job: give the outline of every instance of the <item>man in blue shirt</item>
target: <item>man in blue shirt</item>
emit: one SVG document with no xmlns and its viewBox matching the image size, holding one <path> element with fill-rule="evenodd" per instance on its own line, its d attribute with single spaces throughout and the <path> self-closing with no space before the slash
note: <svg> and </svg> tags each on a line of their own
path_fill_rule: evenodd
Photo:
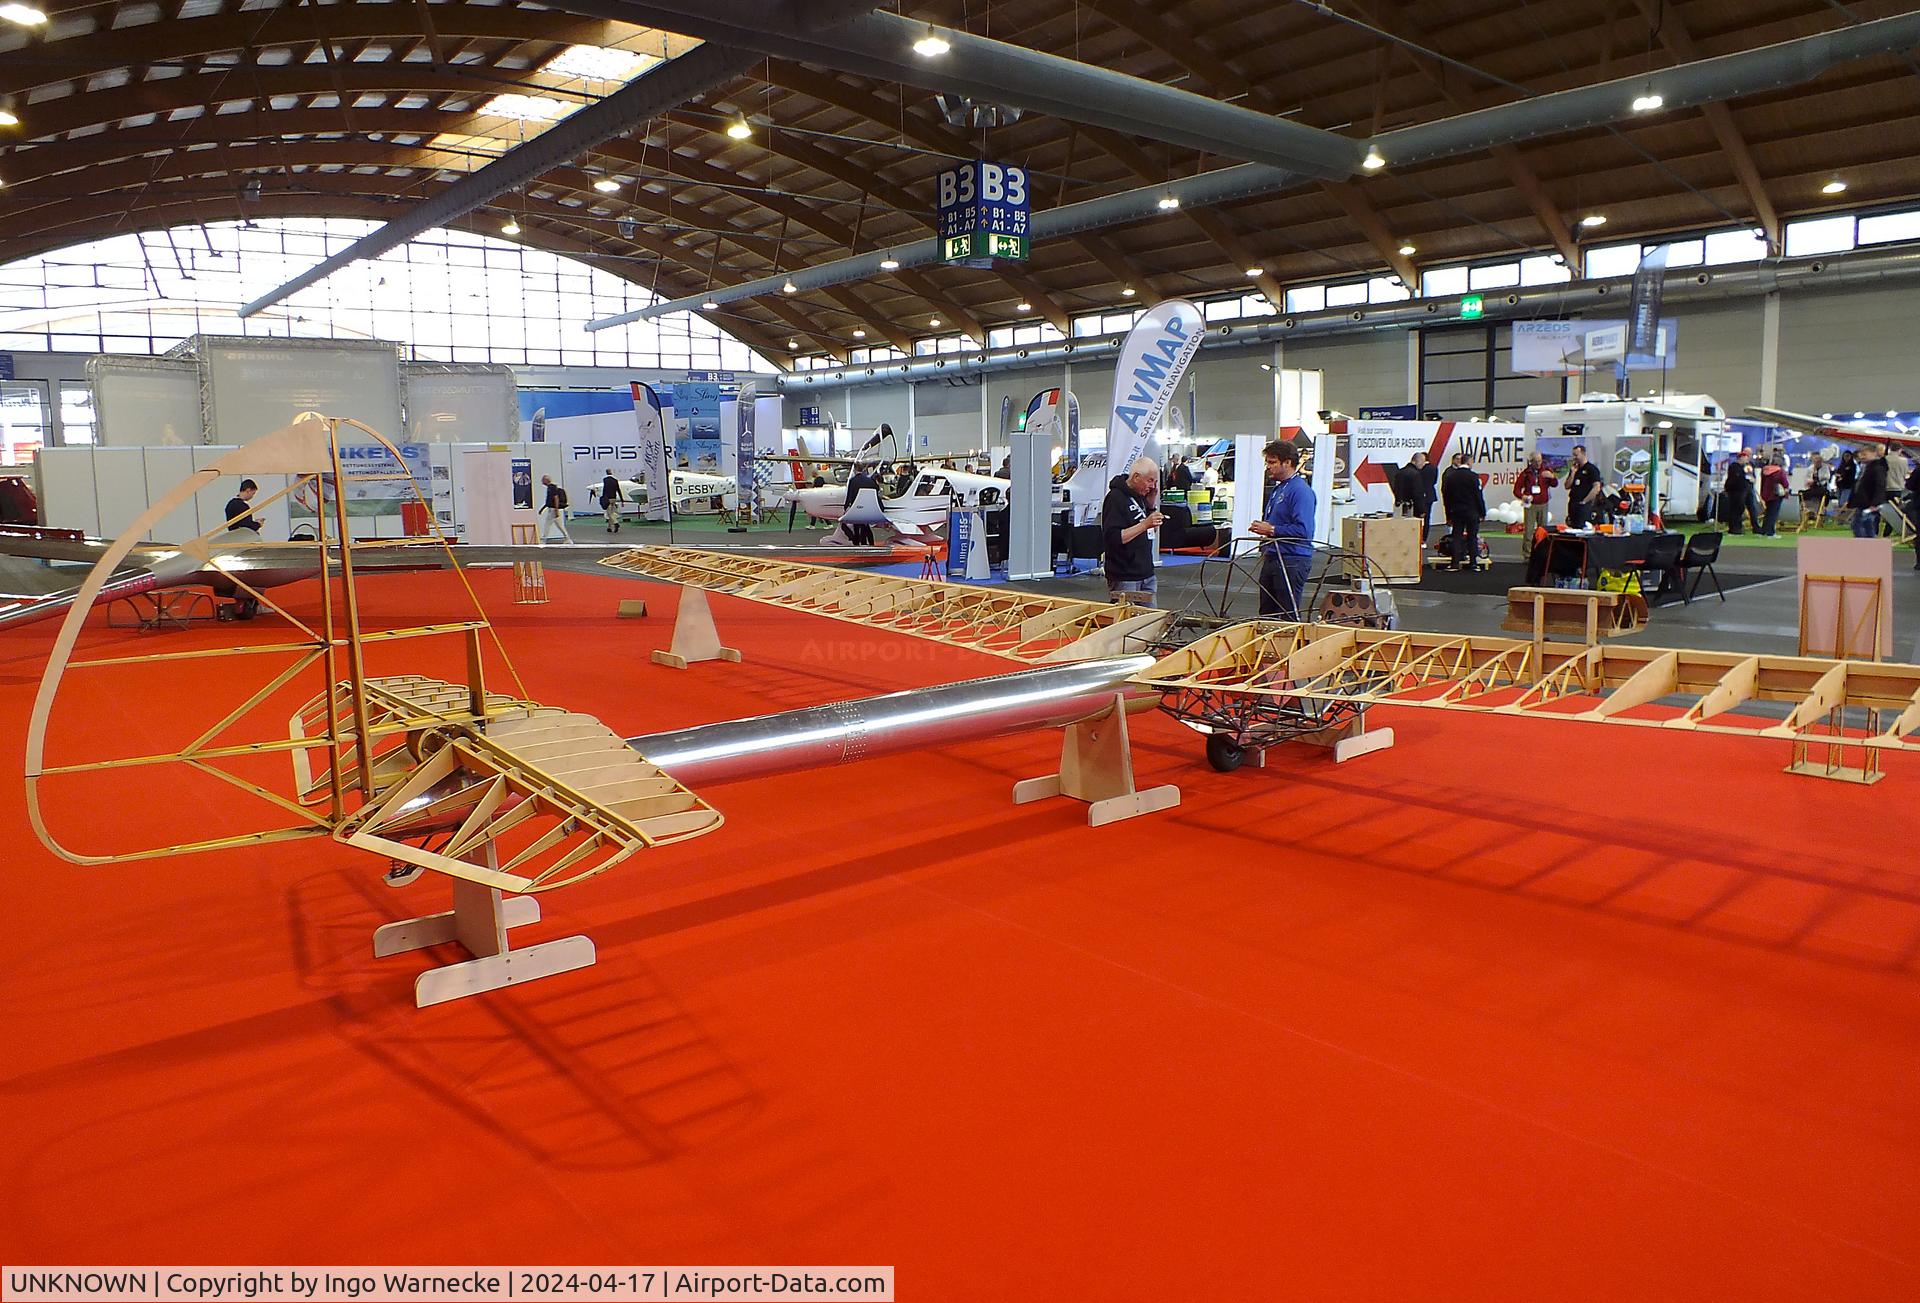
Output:
<svg viewBox="0 0 1920 1303">
<path fill-rule="evenodd" d="M 1263 518 L 1250 526 L 1253 533 L 1270 541 L 1262 545 L 1259 614 L 1297 622 L 1311 567 L 1316 507 L 1315 494 L 1299 472 L 1299 452 L 1291 442 L 1275 439 L 1262 450 L 1268 475 L 1278 482 L 1267 497 Z"/>
</svg>

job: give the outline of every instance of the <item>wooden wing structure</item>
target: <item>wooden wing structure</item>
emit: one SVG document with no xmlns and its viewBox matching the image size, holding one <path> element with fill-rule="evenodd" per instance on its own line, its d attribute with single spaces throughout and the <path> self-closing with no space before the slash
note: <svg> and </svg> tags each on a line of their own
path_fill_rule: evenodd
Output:
<svg viewBox="0 0 1920 1303">
<path fill-rule="evenodd" d="M 600 562 L 610 568 L 664 582 L 693 587 L 1035 664 L 1051 663 L 1115 655 L 1153 645 L 1166 630 L 1172 617 L 1164 611 L 969 585 L 860 573 L 803 563 L 717 555 L 685 548 L 639 547 Z"/>
<path fill-rule="evenodd" d="M 507 954 L 506 928 L 538 917 L 532 901 L 502 903 L 501 893 L 538 893 L 602 872 L 642 851 L 710 832 L 722 822 L 713 808 L 626 747 L 620 737 L 596 719 L 531 702 L 476 600 L 470 621 L 370 630 L 361 627 L 344 488 L 350 483 L 338 450 L 342 428 L 351 425 L 403 464 L 390 442 L 366 426 L 309 414 L 202 469 L 160 499 L 105 550 L 66 615 L 36 696 L 26 749 L 26 792 L 31 826 L 49 850 L 75 863 L 105 864 L 322 836 L 378 854 L 394 863 L 396 884 L 429 869 L 455 879 L 455 911 L 386 927 L 375 938 L 379 955 L 459 939 L 476 958 L 423 974 L 416 994 L 423 1005 L 592 963 L 591 941 L 571 938 Z M 230 647 L 76 659 L 75 649 L 92 606 L 121 560 L 172 509 L 224 476 L 289 476 L 286 494 L 308 492 L 331 509 L 317 512 L 318 616 L 297 614 L 248 583 L 243 565 L 230 574 L 236 589 L 279 615 L 293 633 Z M 219 659 L 241 664 L 280 667 L 209 727 L 167 749 L 48 764 L 46 746 L 55 704 L 68 672 Z M 43 788 L 86 775 L 116 775 L 147 784 L 168 768 L 210 776 L 249 795 L 255 819 L 209 835 L 99 851 L 73 849 L 52 834 L 43 803 Z M 456 638 L 464 645 L 465 681 L 366 673 L 368 653 L 408 639 Z M 264 716 L 304 677 L 314 681 L 314 693 L 268 736 L 257 735 Z M 521 690 L 511 695 L 488 691 L 483 662 L 490 646 Z M 213 534 L 181 545 L 188 554 L 213 556 Z M 291 765 L 290 783 L 274 781 L 264 760 Z"/>
</svg>

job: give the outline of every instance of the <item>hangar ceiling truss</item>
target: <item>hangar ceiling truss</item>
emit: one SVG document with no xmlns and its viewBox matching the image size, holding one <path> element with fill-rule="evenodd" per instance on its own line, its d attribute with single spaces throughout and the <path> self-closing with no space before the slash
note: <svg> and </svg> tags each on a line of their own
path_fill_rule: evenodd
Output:
<svg viewBox="0 0 1920 1303">
<path fill-rule="evenodd" d="M 194 0 L 168 5 L 113 1 L 55 7 L 45 29 L 0 31 L 0 86 L 22 121 L 0 131 L 2 257 L 23 256 L 116 233 L 205 220 L 298 215 L 392 218 L 531 133 L 478 112 L 493 94 L 515 90 L 587 103 L 615 85 L 559 82 L 544 67 L 570 45 L 684 51 L 690 39 L 532 3 L 311 4 Z M 1560 136 L 1552 142 L 1269 194 L 1046 242 L 1010 273 L 941 267 L 905 270 L 856 285 L 732 304 L 719 323 L 775 360 L 799 350 L 846 358 L 859 339 L 903 349 L 934 328 L 973 335 L 1021 320 L 1069 331 L 1075 314 L 1125 305 L 1120 292 L 1222 294 L 1253 285 L 1273 297 L 1286 285 L 1348 273 L 1416 279 L 1421 265 L 1513 253 L 1514 231 L 1539 230 L 1543 247 L 1577 261 L 1576 217 L 1604 211 L 1607 241 L 1753 220 L 1776 244 L 1788 217 L 1920 197 L 1920 98 L 1911 60 L 1890 56 L 1850 63 L 1807 85 Z M 937 174 L 958 157 L 991 156 L 1033 167 L 1045 205 L 1078 201 L 1222 166 L 1234 160 L 1031 113 L 985 133 L 948 124 L 928 92 L 775 60 L 551 171 L 470 221 L 488 231 L 513 212 L 528 243 L 591 261 L 655 292 L 679 297 L 925 237 Z M 1788 40 L 1912 9 L 1894 0 L 1646 1 L 1600 6 L 1564 1 L 1430 0 L 1418 6 L 1240 5 L 1227 0 L 996 0 L 984 6 L 929 0 L 904 6 L 908 18 L 1017 38 L 1018 43 L 1350 135 L 1384 131 L 1514 100 L 1503 82 L 1544 93 Z M 741 115 L 753 135 L 732 141 L 718 129 Z M 1449 60 L 1482 69 L 1498 82 L 1465 76 Z M 1849 184 L 1844 198 L 1822 193 L 1837 175 Z"/>
</svg>

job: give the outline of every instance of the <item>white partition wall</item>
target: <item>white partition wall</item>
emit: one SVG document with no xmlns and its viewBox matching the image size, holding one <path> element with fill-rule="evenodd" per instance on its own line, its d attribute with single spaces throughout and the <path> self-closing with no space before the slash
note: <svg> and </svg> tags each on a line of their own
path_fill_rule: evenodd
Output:
<svg viewBox="0 0 1920 1303">
<path fill-rule="evenodd" d="M 35 492 L 41 506 L 43 520 L 53 527 L 84 530 L 87 534 L 97 536 L 101 533 L 99 507 L 96 495 L 92 450 L 85 448 L 44 448 L 37 454 Z M 49 510 L 50 503 L 60 503 L 58 520 Z"/>
<path fill-rule="evenodd" d="M 518 441 L 520 424 L 515 376 L 509 367 L 480 364 L 463 365 L 409 364 L 401 367 L 406 389 L 407 437 L 416 442 L 451 443 L 490 443 Z"/>
<path fill-rule="evenodd" d="M 92 468 L 92 480 L 100 533 L 103 537 L 115 537 L 131 525 L 149 504 L 144 450 L 136 448 L 123 449 L 71 449 L 65 455 L 88 458 Z M 42 516 L 49 525 L 68 527 L 64 505 L 55 500 L 42 498 Z"/>
<path fill-rule="evenodd" d="M 219 530 L 224 523 L 225 506 L 237 493 L 242 481 L 240 477 L 221 477 L 195 495 L 200 532 Z M 261 541 L 281 541 L 290 537 L 291 522 L 287 497 L 282 496 L 252 513 L 262 522 Z M 254 503 L 263 503 L 283 490 L 289 478 L 283 475 L 253 475 L 258 488 Z M 224 447 L 204 447 L 193 450 L 194 469 L 202 471 L 233 449 Z M 156 497 L 170 489 L 171 484 L 153 483 L 149 485 L 149 493 Z M 176 541 L 169 536 L 165 541 Z"/>
<path fill-rule="evenodd" d="M 376 341 L 324 340 L 279 340 L 197 337 L 197 351 L 205 367 L 208 398 L 207 441 L 236 446 L 283 428 L 304 411 L 318 411 L 330 417 L 357 419 L 397 443 L 402 431 L 402 383 L 396 346 Z"/>
<path fill-rule="evenodd" d="M 94 390 L 97 421 L 95 440 L 105 446 L 128 447 L 197 445 L 203 443 L 200 370 L 196 361 L 165 358 L 101 355 L 88 360 L 87 371 Z"/>
<path fill-rule="evenodd" d="M 143 461 L 143 497 L 134 514 L 144 511 L 148 503 L 155 501 L 171 487 L 190 476 L 194 469 L 194 448 L 149 447 L 140 451 Z M 147 538 L 153 541 L 175 542 L 197 536 L 201 531 L 197 503 L 190 499 L 155 523 Z"/>
</svg>

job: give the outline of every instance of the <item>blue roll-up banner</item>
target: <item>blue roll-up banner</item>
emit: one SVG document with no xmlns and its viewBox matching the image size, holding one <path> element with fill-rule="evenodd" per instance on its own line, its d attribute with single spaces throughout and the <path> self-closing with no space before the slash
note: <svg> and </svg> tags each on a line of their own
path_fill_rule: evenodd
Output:
<svg viewBox="0 0 1920 1303">
<path fill-rule="evenodd" d="M 679 464 L 693 471 L 708 474 L 721 474 L 721 403 L 724 395 L 720 385 L 706 382 L 674 384 L 672 400 L 677 422 L 684 423 L 684 433 L 677 441 L 676 453 Z"/>
<path fill-rule="evenodd" d="M 1116 364 L 1112 414 L 1108 431 L 1108 465 L 1116 474 L 1123 473 L 1143 454 L 1206 334 L 1201 309 L 1184 300 L 1167 300 L 1144 312 L 1124 341 Z"/>
<path fill-rule="evenodd" d="M 642 477 L 647 489 L 647 497 L 640 510 L 641 519 L 660 521 L 669 519 L 671 508 L 670 475 L 666 446 L 665 424 L 660 400 L 652 387 L 644 382 L 631 382 L 640 448 Z"/>
</svg>

